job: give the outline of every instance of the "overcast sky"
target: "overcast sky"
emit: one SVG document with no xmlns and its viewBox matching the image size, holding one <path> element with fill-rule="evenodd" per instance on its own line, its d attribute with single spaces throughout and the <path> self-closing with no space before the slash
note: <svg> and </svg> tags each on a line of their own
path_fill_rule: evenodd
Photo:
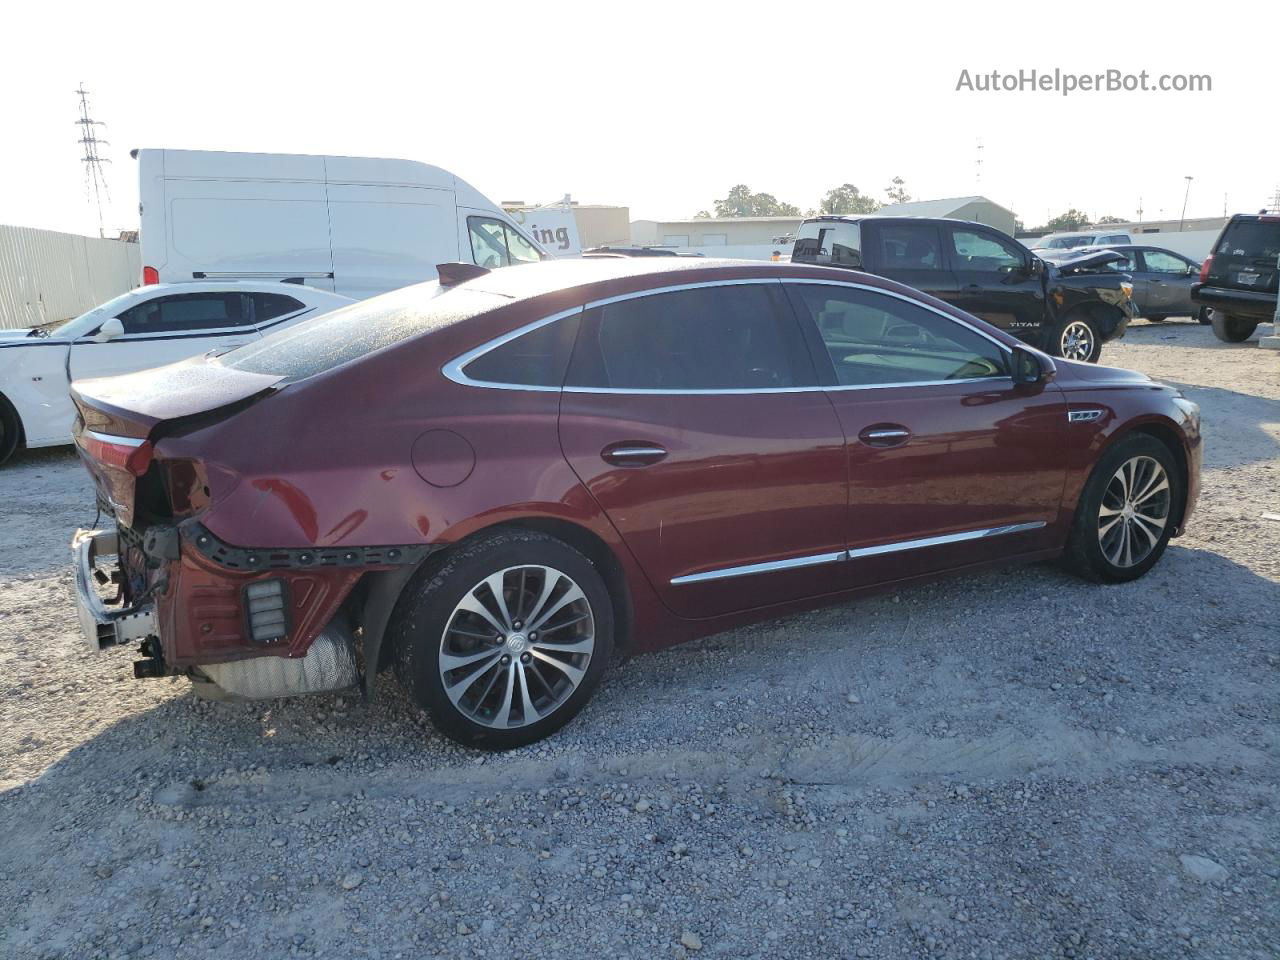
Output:
<svg viewBox="0 0 1280 960">
<path fill-rule="evenodd" d="M 108 124 L 109 231 L 137 226 L 137 168 L 127 151 L 136 146 L 401 157 L 442 165 L 496 200 L 548 202 L 568 193 L 581 202 L 628 205 L 633 219 L 691 216 L 740 182 L 808 209 L 827 189 L 847 181 L 878 197 L 896 175 L 919 200 L 981 193 L 1014 210 L 1029 227 L 1073 205 L 1091 214 L 1136 218 L 1140 199 L 1147 220 L 1180 216 L 1187 174 L 1193 176 L 1187 216 L 1213 216 L 1261 207 L 1280 185 L 1280 115 L 1274 57 L 1259 54 L 1280 35 L 1280 4 L 1251 4 L 1225 16 L 1200 3 L 1144 5 L 1133 15 L 1124 6 L 1034 2 L 1006 5 L 839 4 L 483 2 L 437 11 L 438 4 L 362 2 L 335 4 L 11 4 L 6 12 L 3 84 L 4 149 L 0 151 L 0 222 L 96 234 L 78 154 L 75 87 L 82 80 L 91 91 L 94 115 Z M 1212 93 L 957 92 L 961 73 L 1031 70 L 1085 72 L 1210 73 Z M 978 140 L 984 161 L 977 180 Z"/>
</svg>

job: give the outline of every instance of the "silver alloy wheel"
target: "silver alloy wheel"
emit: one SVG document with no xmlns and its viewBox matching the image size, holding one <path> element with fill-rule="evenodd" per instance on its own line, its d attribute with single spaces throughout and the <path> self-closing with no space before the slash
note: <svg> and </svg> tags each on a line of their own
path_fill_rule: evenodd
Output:
<svg viewBox="0 0 1280 960">
<path fill-rule="evenodd" d="M 1062 332 L 1060 340 L 1060 355 L 1067 359 L 1087 361 L 1094 351 L 1094 334 L 1088 323 L 1077 319 L 1066 325 Z"/>
<path fill-rule="evenodd" d="M 1138 456 L 1125 461 L 1114 474 L 1104 491 L 1098 517 L 1098 537 L 1104 556 L 1114 566 L 1127 568 L 1139 564 L 1151 554 L 1162 536 L 1169 517 L 1172 501 L 1169 479 L 1163 466 L 1156 459 L 1146 456 Z"/>
<path fill-rule="evenodd" d="M 465 594 L 449 618 L 441 640 L 438 665 L 445 693 L 458 711 L 476 723 L 500 729 L 521 728 L 549 716 L 569 698 L 585 676 L 595 643 L 595 623 L 590 604 L 581 587 L 563 572 L 539 564 L 506 568 L 485 578 Z"/>
</svg>

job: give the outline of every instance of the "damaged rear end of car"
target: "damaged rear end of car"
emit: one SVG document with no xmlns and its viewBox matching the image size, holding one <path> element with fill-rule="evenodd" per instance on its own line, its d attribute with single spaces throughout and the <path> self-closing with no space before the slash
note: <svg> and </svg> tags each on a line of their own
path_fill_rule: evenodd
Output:
<svg viewBox="0 0 1280 960">
<path fill-rule="evenodd" d="M 359 682 L 358 666 L 351 626 L 340 610 L 369 561 L 365 551 L 308 549 L 265 551 L 235 549 L 220 542 L 202 523 L 215 495 L 236 485 L 238 477 L 224 464 L 191 456 L 181 438 L 227 423 L 274 393 L 282 379 L 195 360 L 130 376 L 78 382 L 72 391 L 78 414 L 73 434 L 79 454 L 95 483 L 99 511 L 115 524 L 76 532 L 72 544 L 79 619 L 86 642 L 96 650 L 139 642 L 142 656 L 133 663 L 136 678 L 186 674 L 208 695 L 253 699 L 341 689 Z"/>
</svg>

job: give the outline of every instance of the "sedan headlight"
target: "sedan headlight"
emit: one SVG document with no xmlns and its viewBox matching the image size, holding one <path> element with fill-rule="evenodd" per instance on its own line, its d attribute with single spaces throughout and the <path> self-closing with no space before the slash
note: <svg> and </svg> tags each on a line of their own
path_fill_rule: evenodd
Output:
<svg viewBox="0 0 1280 960">
<path fill-rule="evenodd" d="M 1194 432 L 1198 434 L 1200 431 L 1201 420 L 1200 415 L 1200 408 L 1198 404 L 1180 395 L 1173 398 L 1173 402 L 1187 417 L 1188 421 Z"/>
</svg>

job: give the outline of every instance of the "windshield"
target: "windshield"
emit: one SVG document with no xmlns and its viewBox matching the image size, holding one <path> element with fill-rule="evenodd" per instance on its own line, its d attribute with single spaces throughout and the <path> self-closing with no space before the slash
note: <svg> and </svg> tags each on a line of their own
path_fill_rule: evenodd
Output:
<svg viewBox="0 0 1280 960">
<path fill-rule="evenodd" d="M 54 336 L 77 329 L 81 322 L 86 320 L 92 316 L 99 316 L 104 319 L 115 316 L 126 306 L 131 304 L 135 297 L 135 291 L 130 292 L 119 295 L 99 305 L 92 308 L 88 311 L 51 329 L 50 335 Z"/>
<path fill-rule="evenodd" d="M 323 372 L 419 334 L 439 329 L 511 302 L 509 298 L 474 290 L 441 288 L 435 280 L 362 301 L 272 333 L 255 342 L 223 354 L 214 361 L 229 368 L 255 373 L 278 375 L 294 381 Z"/>
<path fill-rule="evenodd" d="M 860 225 L 856 222 L 834 221 L 813 221 L 804 223 L 798 229 L 792 256 L 792 262 L 823 264 L 847 267 L 862 268 Z"/>
<path fill-rule="evenodd" d="M 1280 218 L 1269 220 L 1237 220 L 1228 225 L 1216 252 L 1221 255 L 1229 255 L 1275 259 L 1280 256 Z"/>
</svg>

